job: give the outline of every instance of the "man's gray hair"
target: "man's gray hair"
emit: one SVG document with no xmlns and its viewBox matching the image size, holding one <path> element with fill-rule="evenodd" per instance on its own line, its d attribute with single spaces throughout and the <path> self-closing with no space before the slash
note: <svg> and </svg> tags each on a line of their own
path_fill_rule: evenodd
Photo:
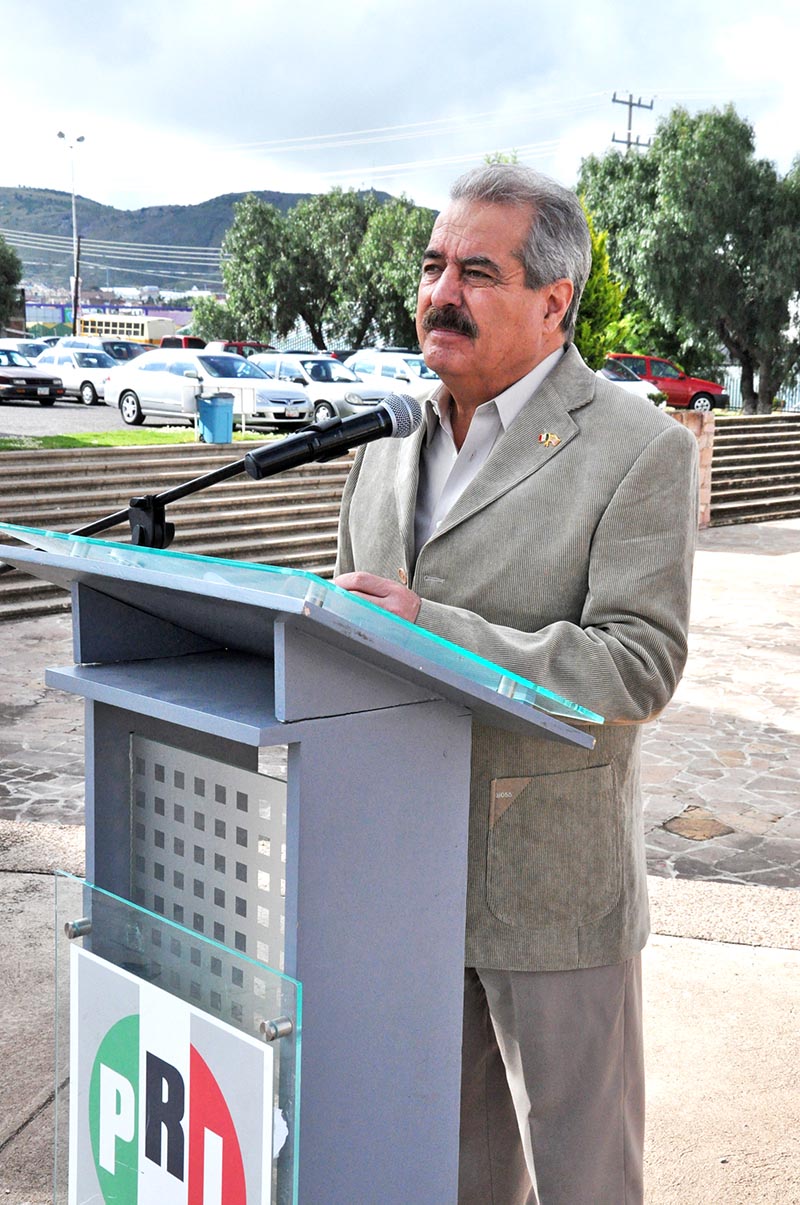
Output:
<svg viewBox="0 0 800 1205">
<path fill-rule="evenodd" d="M 567 342 L 573 339 L 580 300 L 591 268 L 591 243 L 586 215 L 576 195 L 550 178 L 522 165 L 498 163 L 477 167 L 460 176 L 451 187 L 451 200 L 533 207 L 533 218 L 528 237 L 519 254 L 524 270 L 526 287 L 538 289 L 565 277 L 573 283 L 574 293 L 561 325 Z"/>
</svg>

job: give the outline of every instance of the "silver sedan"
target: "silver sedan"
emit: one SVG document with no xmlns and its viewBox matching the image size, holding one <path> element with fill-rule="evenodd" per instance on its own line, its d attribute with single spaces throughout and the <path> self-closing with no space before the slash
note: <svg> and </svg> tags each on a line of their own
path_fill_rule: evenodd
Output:
<svg viewBox="0 0 800 1205">
<path fill-rule="evenodd" d="M 295 429 L 309 423 L 313 416 L 313 406 L 305 390 L 295 384 L 272 380 L 249 360 L 237 355 L 180 349 L 156 349 L 112 369 L 105 383 L 105 399 L 109 405 L 118 405 L 124 422 L 130 425 L 139 425 L 150 417 L 191 426 L 197 411 L 197 399 L 228 393 L 233 399 L 233 418 L 236 425 L 264 429 Z"/>
</svg>

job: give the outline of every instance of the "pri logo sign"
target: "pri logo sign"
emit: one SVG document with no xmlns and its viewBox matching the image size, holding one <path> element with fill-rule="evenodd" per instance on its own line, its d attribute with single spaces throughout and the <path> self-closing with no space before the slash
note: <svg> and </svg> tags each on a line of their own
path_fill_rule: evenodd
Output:
<svg viewBox="0 0 800 1205">
<path fill-rule="evenodd" d="M 271 1200 L 273 1049 L 76 946 L 72 946 L 70 1134 L 70 1205 L 89 1200 L 114 1205 L 268 1205 Z"/>
</svg>

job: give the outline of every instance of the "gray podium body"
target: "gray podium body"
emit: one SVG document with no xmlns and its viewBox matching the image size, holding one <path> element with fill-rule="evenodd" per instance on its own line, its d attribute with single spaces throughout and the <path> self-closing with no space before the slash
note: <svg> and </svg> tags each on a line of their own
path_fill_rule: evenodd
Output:
<svg viewBox="0 0 800 1205">
<path fill-rule="evenodd" d="M 447 1205 L 457 1200 L 461 1024 L 471 717 L 588 746 L 593 738 L 519 698 L 515 680 L 486 678 L 485 665 L 307 575 L 39 533 L 38 549 L 0 548 L 0 558 L 72 590 L 75 665 L 47 670 L 47 683 L 86 698 L 86 877 L 97 886 L 179 920 L 299 979 L 303 986 L 299 1199 L 304 1205 Z M 288 746 L 285 812 L 266 838 L 263 815 L 246 803 L 266 750 Z M 196 793 L 178 806 L 171 784 Z"/>
</svg>

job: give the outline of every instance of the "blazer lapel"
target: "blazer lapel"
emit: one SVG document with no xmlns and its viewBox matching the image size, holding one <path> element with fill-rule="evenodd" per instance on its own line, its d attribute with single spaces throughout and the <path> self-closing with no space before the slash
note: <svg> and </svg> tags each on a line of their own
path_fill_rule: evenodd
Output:
<svg viewBox="0 0 800 1205">
<path fill-rule="evenodd" d="M 560 362 L 527 402 L 511 426 L 497 442 L 482 468 L 457 501 L 432 540 L 439 537 L 486 506 L 557 456 L 578 433 L 580 429 L 570 413 L 594 400 L 595 375 L 587 368 L 574 348 L 570 347 Z"/>
<path fill-rule="evenodd" d="M 422 446 L 427 434 L 427 426 L 424 421 L 420 428 L 412 435 L 401 441 L 396 462 L 394 487 L 400 533 L 406 555 L 406 571 L 410 573 L 410 567 L 414 561 L 415 534 L 414 529 L 416 501 L 419 476 L 419 466 Z"/>
</svg>

